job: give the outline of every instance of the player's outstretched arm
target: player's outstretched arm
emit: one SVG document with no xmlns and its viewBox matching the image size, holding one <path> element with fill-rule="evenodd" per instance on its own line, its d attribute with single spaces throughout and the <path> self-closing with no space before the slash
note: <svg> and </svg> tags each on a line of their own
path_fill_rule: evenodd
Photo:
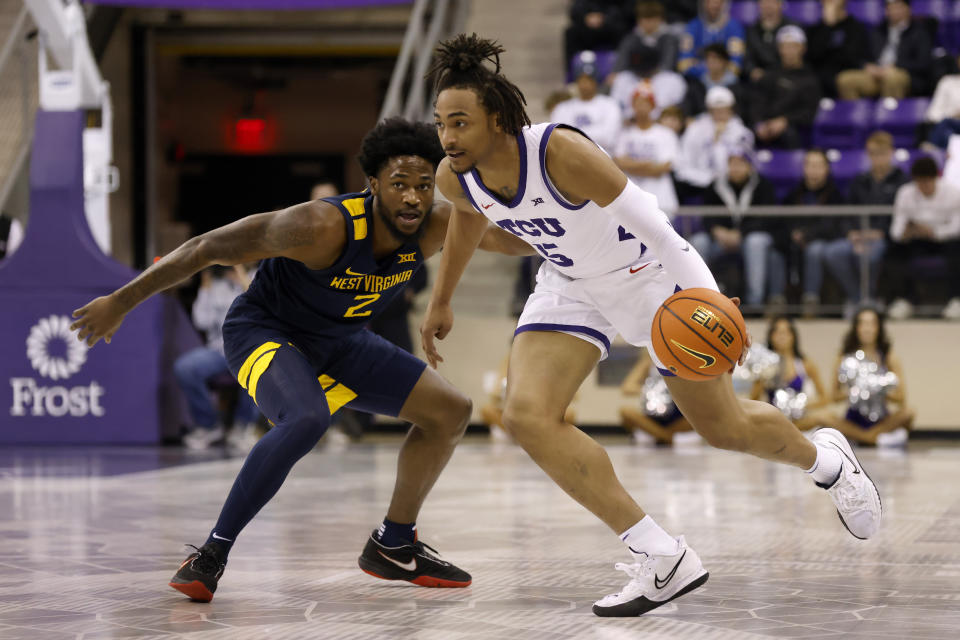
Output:
<svg viewBox="0 0 960 640">
<path fill-rule="evenodd" d="M 529 244 L 515 235 L 504 230 L 492 223 L 488 223 L 487 228 L 479 244 L 479 249 L 484 251 L 500 253 L 505 255 L 516 256 L 538 255 L 536 250 Z"/>
<path fill-rule="evenodd" d="M 72 313 L 75 321 L 70 328 L 79 330 L 78 339 L 92 346 L 102 338 L 108 343 L 128 312 L 149 297 L 180 282 L 213 264 L 232 265 L 281 256 L 298 260 L 314 268 L 323 268 L 335 260 L 345 240 L 345 221 L 334 206 L 319 201 L 312 201 L 274 212 L 256 214 L 190 239 L 125 285 L 111 294 L 97 298 Z"/>
<path fill-rule="evenodd" d="M 511 256 L 537 255 L 536 251 L 532 246 L 515 235 L 502 229 L 493 223 L 488 223 L 485 231 L 480 241 L 478 248 L 484 251 L 498 253 Z M 429 258 L 442 250 L 445 241 L 453 206 L 448 202 L 435 202 L 430 219 L 430 226 L 421 240 L 420 245 L 425 258 Z"/>
<path fill-rule="evenodd" d="M 434 339 L 443 340 L 453 327 L 453 314 L 450 303 L 458 283 L 470 259 L 480 243 L 488 227 L 487 219 L 472 208 L 445 158 L 438 167 L 436 184 L 443 194 L 453 205 L 447 229 L 441 261 L 429 303 L 420 329 L 423 349 L 428 362 L 433 367 L 443 361 L 436 349 Z"/>
</svg>

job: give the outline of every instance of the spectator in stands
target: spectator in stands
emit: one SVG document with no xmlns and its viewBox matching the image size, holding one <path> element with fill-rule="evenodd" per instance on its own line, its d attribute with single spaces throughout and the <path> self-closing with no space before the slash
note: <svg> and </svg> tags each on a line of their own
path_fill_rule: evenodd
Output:
<svg viewBox="0 0 960 640">
<path fill-rule="evenodd" d="M 744 60 L 744 77 L 753 82 L 758 82 L 765 72 L 779 66 L 780 62 L 777 37 L 779 31 L 782 27 L 795 24 L 783 15 L 783 0 L 758 0 L 759 14 L 758 20 L 746 29 L 746 52 Z"/>
<path fill-rule="evenodd" d="M 929 90 L 928 79 L 931 69 L 933 45 L 928 30 L 921 24 L 911 19 L 909 0 L 887 0 L 886 7 L 887 20 L 878 27 L 875 38 L 876 43 L 871 60 L 861 68 L 842 71 L 836 78 L 838 94 L 843 100 L 877 96 L 900 98 L 906 97 L 909 93 L 922 94 Z"/>
<path fill-rule="evenodd" d="M 792 218 L 790 225 L 790 244 L 788 252 L 792 272 L 798 275 L 797 280 L 801 280 L 803 312 L 806 317 L 812 317 L 818 312 L 823 278 L 824 255 L 828 242 L 843 235 L 843 223 L 837 216 L 826 216 L 817 219 L 803 218 Z M 827 206 L 844 204 L 845 200 L 832 178 L 829 161 L 823 150 L 811 149 L 804 156 L 802 181 L 784 198 L 783 205 L 814 205 Z M 802 264 L 802 278 L 798 277 Z"/>
<path fill-rule="evenodd" d="M 632 118 L 632 99 L 637 86 L 642 83 L 649 84 L 654 94 L 657 107 L 652 117 L 659 117 L 659 111 L 670 106 L 678 105 L 683 101 L 687 88 L 685 80 L 677 72 L 659 69 L 660 54 L 657 50 L 635 40 L 630 46 L 627 70 L 617 73 L 610 90 L 610 96 L 617 100 L 626 119 Z"/>
<path fill-rule="evenodd" d="M 754 130 L 759 145 L 792 149 L 802 146 L 800 129 L 811 126 L 815 117 L 821 96 L 819 82 L 813 71 L 804 65 L 803 58 L 807 40 L 802 29 L 794 25 L 789 25 L 780 29 L 777 35 L 777 43 L 782 63 L 779 67 L 768 70 L 754 86 L 751 92 L 751 119 L 754 123 Z"/>
<path fill-rule="evenodd" d="M 716 43 L 722 44 L 727 50 L 731 59 L 730 68 L 735 73 L 739 73 L 742 67 L 745 49 L 744 40 L 744 29 L 741 23 L 729 17 L 729 4 L 727 0 L 702 0 L 699 15 L 689 23 L 681 40 L 678 71 L 689 77 L 698 78 L 707 73 L 704 61 L 696 56 L 707 46 Z"/>
<path fill-rule="evenodd" d="M 846 12 L 846 0 L 822 0 L 822 21 L 808 30 L 807 62 L 818 75 L 823 93 L 829 96 L 837 96 L 837 75 L 846 70 L 861 70 L 871 59 L 870 36 L 865 26 Z"/>
<path fill-rule="evenodd" d="M 544 111 L 549 114 L 553 112 L 557 105 L 567 100 L 570 100 L 573 96 L 565 87 L 551 92 L 544 101 Z"/>
<path fill-rule="evenodd" d="M 205 449 L 226 437 L 226 430 L 212 401 L 207 385 L 210 380 L 224 374 L 231 378 L 223 348 L 222 326 L 228 310 L 236 297 L 246 289 L 250 279 L 242 265 L 232 267 L 212 267 L 201 272 L 201 284 L 192 308 L 192 318 L 195 327 L 206 333 L 206 344 L 179 356 L 174 363 L 174 372 L 188 403 L 193 427 L 183 438 L 184 445 L 192 449 Z M 234 427 L 230 435 L 230 442 L 242 446 L 252 446 L 253 432 L 258 411 L 251 397 L 242 390 L 238 393 L 234 414 Z"/>
<path fill-rule="evenodd" d="M 844 317 L 851 318 L 858 306 L 864 302 L 860 286 L 862 257 L 865 253 L 868 258 L 869 288 L 867 292 L 867 302 L 876 300 L 878 283 L 881 266 L 886 247 L 885 232 L 889 222 L 885 216 L 870 216 L 868 229 L 864 230 L 859 216 L 841 220 L 842 229 L 846 229 L 845 236 L 829 241 L 823 255 L 825 266 L 842 287 L 846 298 Z M 866 147 L 871 169 L 858 175 L 851 186 L 847 202 L 858 205 L 892 205 L 899 188 L 909 180 L 905 173 L 893 163 L 894 148 L 892 135 L 883 131 L 876 131 L 867 139 Z"/>
<path fill-rule="evenodd" d="M 310 200 L 316 200 L 328 197 L 333 197 L 339 194 L 340 192 L 336 184 L 329 180 L 323 180 L 316 183 L 311 187 L 310 196 Z"/>
<path fill-rule="evenodd" d="M 687 128 L 682 137 L 680 151 L 677 161 L 676 175 L 678 182 L 688 185 L 693 194 L 698 190 L 703 191 L 715 180 L 726 172 L 728 151 L 733 148 L 752 148 L 754 142 L 752 133 L 734 113 L 735 99 L 733 94 L 727 87 L 714 87 L 707 92 L 706 101 L 707 113 L 697 117 Z"/>
<path fill-rule="evenodd" d="M 657 122 L 671 130 L 679 137 L 683 134 L 685 127 L 685 119 L 682 109 L 675 105 L 662 110 Z"/>
<path fill-rule="evenodd" d="M 570 23 L 565 32 L 565 60 L 567 68 L 577 52 L 583 50 L 611 50 L 616 48 L 619 41 L 628 32 L 630 21 L 624 10 L 625 0 L 573 0 L 569 13 Z"/>
<path fill-rule="evenodd" d="M 689 116 L 700 115 L 705 109 L 705 97 L 710 88 L 717 86 L 727 87 L 734 95 L 736 105 L 740 106 L 744 104 L 738 76 L 730 70 L 730 57 L 724 45 L 720 44 L 711 44 L 704 48 L 702 55 L 706 72 L 698 78 L 689 78 L 687 92 L 683 104 L 685 113 Z"/>
<path fill-rule="evenodd" d="M 960 73 L 943 76 L 938 82 L 924 119 L 933 125 L 928 135 L 928 141 L 940 149 L 946 149 L 951 135 L 960 134 Z M 960 65 L 960 57 L 957 58 L 958 65 Z"/>
<path fill-rule="evenodd" d="M 910 300 L 914 298 L 914 286 L 920 276 L 910 267 L 913 260 L 920 257 L 941 256 L 946 259 L 950 299 L 943 313 L 944 317 L 960 321 L 960 278 L 955 274 L 960 274 L 960 188 L 939 178 L 937 163 L 931 157 L 920 157 L 911 166 L 912 181 L 902 186 L 897 192 L 890 232 L 891 243 L 885 267 L 885 279 L 889 286 L 893 300 L 887 311 L 892 320 L 909 318 L 913 311 Z"/>
<path fill-rule="evenodd" d="M 642 0 L 636 4 L 636 18 L 637 22 L 635 28 L 621 40 L 613 68 L 614 74 L 628 69 L 630 54 L 634 46 L 638 43 L 657 50 L 659 54 L 659 70 L 674 70 L 677 62 L 679 43 L 677 38 L 664 23 L 664 7 L 660 1 Z"/>
<path fill-rule="evenodd" d="M 635 92 L 633 101 L 634 119 L 631 126 L 627 127 L 620 136 L 615 148 L 614 159 L 618 166 L 625 172 L 629 179 L 646 191 L 656 196 L 659 207 L 672 218 L 678 208 L 678 200 L 671 176 L 671 169 L 678 153 L 679 141 L 675 131 L 653 121 L 651 116 L 655 103 L 655 98 L 648 86 L 640 85 Z"/>
<path fill-rule="evenodd" d="M 596 64 L 596 55 L 591 51 L 583 51 L 574 60 L 575 79 L 578 95 L 568 100 L 559 103 L 550 114 L 550 121 L 573 126 L 579 128 L 607 152 L 612 152 L 622 125 L 622 113 L 618 102 L 609 96 L 598 93 L 599 73 Z"/>
<path fill-rule="evenodd" d="M 0 213 L 0 259 L 10 256 L 19 246 L 23 238 L 23 228 L 19 220 L 4 213 Z"/>
<path fill-rule="evenodd" d="M 756 308 L 768 299 L 773 306 L 783 306 L 786 283 L 785 262 L 782 254 L 775 246 L 783 244 L 778 219 L 747 215 L 751 206 L 775 205 L 777 200 L 771 183 L 755 171 L 750 147 L 741 144 L 730 151 L 727 173 L 715 180 L 705 199 L 705 204 L 726 206 L 732 215 L 728 217 L 709 216 L 704 219 L 705 231 L 693 235 L 691 242 L 712 268 L 723 257 L 742 255 L 744 277 L 746 282 L 745 305 Z"/>
</svg>

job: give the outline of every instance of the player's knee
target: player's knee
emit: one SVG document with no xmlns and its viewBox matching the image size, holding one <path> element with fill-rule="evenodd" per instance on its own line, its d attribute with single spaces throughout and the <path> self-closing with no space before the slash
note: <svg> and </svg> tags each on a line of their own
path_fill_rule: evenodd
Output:
<svg viewBox="0 0 960 640">
<path fill-rule="evenodd" d="M 448 417 L 446 421 L 446 426 L 451 436 L 459 439 L 464 434 L 472 416 L 473 408 L 472 400 L 467 396 L 457 393 L 449 401 L 449 407 L 447 411 Z"/>
<path fill-rule="evenodd" d="M 508 401 L 503 413 L 503 420 L 504 426 L 518 441 L 522 445 L 524 440 L 539 431 L 545 423 L 544 418 L 546 412 L 538 409 L 534 404 L 525 402 L 521 399 Z"/>
<path fill-rule="evenodd" d="M 305 453 L 314 447 L 328 429 L 331 419 L 328 407 L 321 403 L 310 403 L 295 407 L 291 407 L 284 419 L 278 423 L 276 427 L 288 430 L 289 438 L 296 443 L 297 448 L 303 448 Z"/>
<path fill-rule="evenodd" d="M 431 414 L 429 419 L 418 425 L 433 432 L 440 433 L 455 439 L 462 437 L 466 430 L 472 415 L 473 405 L 471 399 L 460 393 L 451 393 L 444 396 L 443 400 Z"/>
<path fill-rule="evenodd" d="M 303 455 L 313 449 L 325 433 L 330 425 L 330 417 L 328 412 L 316 410 L 298 412 L 298 416 L 277 427 L 287 429 L 289 433 L 288 440 Z"/>
</svg>

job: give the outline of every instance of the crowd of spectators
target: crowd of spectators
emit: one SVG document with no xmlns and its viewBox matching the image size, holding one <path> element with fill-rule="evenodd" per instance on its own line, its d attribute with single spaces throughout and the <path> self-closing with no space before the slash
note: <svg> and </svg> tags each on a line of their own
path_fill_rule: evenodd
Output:
<svg viewBox="0 0 960 640">
<path fill-rule="evenodd" d="M 846 0 L 820 0 L 818 14 L 811 14 L 811 3 L 780 0 L 699 0 L 663 2 L 652 0 L 573 0 L 564 43 L 572 84 L 568 100 L 555 96 L 550 119 L 580 128 L 605 149 L 632 180 L 658 197 L 661 207 L 671 216 L 682 205 L 716 205 L 728 208 L 728 217 L 706 217 L 685 226 L 690 239 L 719 276 L 725 290 L 742 296 L 748 309 L 782 312 L 790 300 L 799 304 L 804 316 L 822 312 L 821 295 L 831 297 L 849 316 L 860 303 L 887 302 L 892 319 L 909 317 L 918 298 L 938 296 L 917 284 L 939 274 L 946 277 L 944 316 L 960 320 L 960 188 L 938 176 L 952 135 L 960 151 L 960 16 L 926 15 L 928 2 L 914 14 L 910 0 L 874 0 L 874 21 L 853 16 Z M 849 100 L 879 100 L 890 109 L 903 99 L 920 97 L 930 102 L 917 122 L 913 145 L 877 126 L 865 142 L 821 149 L 813 145 L 818 113 Z M 865 225 L 860 216 L 777 217 L 750 215 L 749 208 L 760 205 L 845 205 L 893 206 L 893 215 L 873 215 Z M 768 181 L 758 154 L 804 154 L 791 185 Z M 846 167 L 841 180 L 834 160 L 844 155 L 865 159 L 857 176 Z"/>
</svg>

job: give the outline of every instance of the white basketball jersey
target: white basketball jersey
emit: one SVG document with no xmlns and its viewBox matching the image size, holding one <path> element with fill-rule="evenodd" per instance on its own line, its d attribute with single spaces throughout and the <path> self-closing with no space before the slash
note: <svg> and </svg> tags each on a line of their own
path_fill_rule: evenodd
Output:
<svg viewBox="0 0 960 640">
<path fill-rule="evenodd" d="M 520 155 L 520 177 L 517 193 L 510 203 L 504 203 L 486 188 L 476 170 L 458 175 L 462 188 L 475 208 L 494 223 L 530 244 L 562 273 L 570 278 L 587 278 L 609 273 L 636 263 L 641 257 L 653 259 L 641 241 L 621 227 L 592 200 L 579 205 L 569 204 L 551 182 L 546 171 L 546 150 L 549 137 L 556 127 L 573 128 L 551 123 L 543 123 L 524 128 L 517 138 Z"/>
</svg>

